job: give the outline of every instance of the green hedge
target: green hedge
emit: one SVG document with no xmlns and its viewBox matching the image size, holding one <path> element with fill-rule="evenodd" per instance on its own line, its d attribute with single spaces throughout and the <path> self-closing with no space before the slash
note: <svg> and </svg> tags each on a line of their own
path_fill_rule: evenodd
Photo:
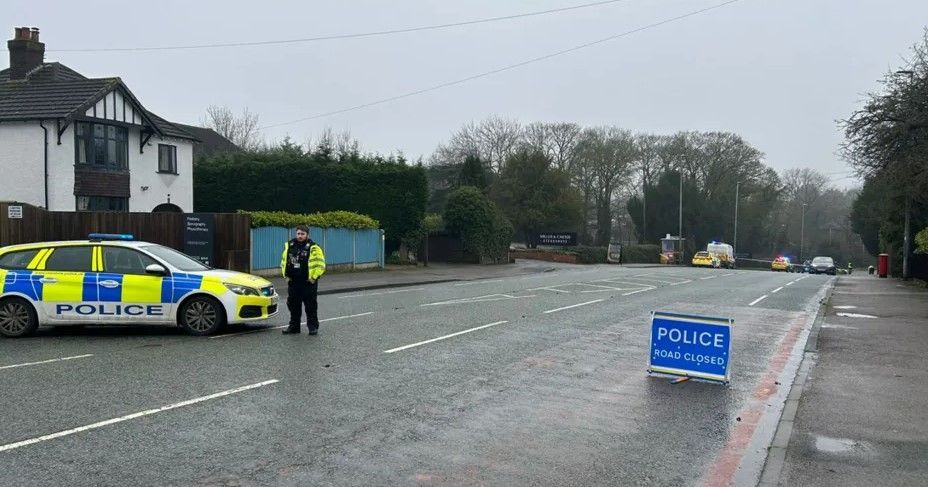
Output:
<svg viewBox="0 0 928 487">
<path fill-rule="evenodd" d="M 254 154 L 242 153 L 198 160 L 194 167 L 195 206 L 197 211 L 210 212 L 234 212 L 239 210 L 262 211 L 281 211 L 299 214 L 344 210 L 370 216 L 381 223 L 387 241 L 396 244 L 409 233 L 417 231 L 424 216 L 428 193 L 424 168 L 420 166 L 408 166 L 400 162 L 381 161 L 375 158 L 349 162 L 338 162 L 322 160 L 318 157 L 287 154 Z"/>
<path fill-rule="evenodd" d="M 579 246 L 570 250 L 570 253 L 577 255 L 577 264 L 592 264 L 605 263 L 607 256 L 607 247 L 585 246 Z"/>
<path fill-rule="evenodd" d="M 642 245 L 630 245 L 622 247 L 622 264 L 641 263 L 660 263 L 660 245 L 644 244 Z"/>
<path fill-rule="evenodd" d="M 379 221 L 368 216 L 346 211 L 335 211 L 322 213 L 302 214 L 297 214 L 280 211 L 269 212 L 265 211 L 240 211 L 240 213 L 251 215 L 251 227 L 256 228 L 274 226 L 292 228 L 301 224 L 323 228 L 343 228 L 359 230 L 364 229 L 379 229 Z"/>
</svg>

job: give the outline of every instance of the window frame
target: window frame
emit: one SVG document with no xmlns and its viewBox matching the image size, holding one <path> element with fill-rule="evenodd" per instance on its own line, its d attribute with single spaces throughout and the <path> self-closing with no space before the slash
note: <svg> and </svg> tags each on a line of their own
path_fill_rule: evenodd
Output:
<svg viewBox="0 0 928 487">
<path fill-rule="evenodd" d="M 106 254 L 107 250 L 113 250 L 130 252 L 135 254 L 146 260 L 151 262 L 144 267 L 154 264 L 164 266 L 161 262 L 149 255 L 134 248 L 114 245 L 101 245 L 101 257 L 103 260 L 103 273 L 126 275 L 141 275 L 150 276 L 143 268 L 141 272 L 121 272 L 108 269 Z"/>
<path fill-rule="evenodd" d="M 76 197 L 76 211 L 103 212 L 115 212 L 120 213 L 129 211 L 129 198 L 127 197 L 99 196 L 89 195 L 80 195 Z M 109 204 L 115 201 L 118 201 L 123 204 L 117 205 L 121 208 L 111 209 Z M 81 208 L 81 198 L 87 198 L 87 204 L 86 208 Z M 103 209 L 99 209 L 100 206 L 106 206 L 107 208 Z M 107 204 L 98 204 L 106 200 Z"/>
<path fill-rule="evenodd" d="M 177 158 L 177 146 L 170 144 L 164 144 L 158 143 L 158 173 L 163 174 L 167 174 L 178 175 Z M 168 149 L 168 154 L 170 155 L 170 159 L 168 162 L 168 167 L 165 169 L 162 162 L 163 149 Z"/>
<path fill-rule="evenodd" d="M 11 271 L 29 270 L 29 265 L 36 256 L 44 249 L 42 248 L 33 248 L 31 249 L 26 249 L 7 252 L 0 256 L 0 269 Z M 31 252 L 32 254 L 21 267 L 15 266 L 7 266 L 2 264 L 2 260 L 7 257 L 19 254 L 27 254 Z"/>
<path fill-rule="evenodd" d="M 76 121 L 74 125 L 75 149 L 75 167 L 105 171 L 129 171 L 129 158 L 128 127 L 120 125 L 85 121 Z M 98 151 L 102 151 L 102 163 L 97 163 Z M 111 160 L 109 152 L 112 143 L 114 153 Z M 102 136 L 97 136 L 97 127 L 101 127 Z M 84 161 L 81 160 L 81 148 L 84 148 Z"/>
</svg>

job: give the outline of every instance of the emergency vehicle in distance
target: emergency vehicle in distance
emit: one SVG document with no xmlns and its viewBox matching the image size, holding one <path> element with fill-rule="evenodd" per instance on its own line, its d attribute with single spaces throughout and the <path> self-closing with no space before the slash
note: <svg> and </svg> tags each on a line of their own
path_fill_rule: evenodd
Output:
<svg viewBox="0 0 928 487">
<path fill-rule="evenodd" d="M 30 336 L 40 325 L 105 324 L 176 324 L 192 335 L 207 335 L 219 331 L 224 325 L 265 319 L 277 313 L 279 297 L 271 283 L 263 278 L 233 271 L 213 269 L 182 253 L 161 245 L 134 240 L 131 234 L 90 234 L 88 240 L 32 243 L 0 248 L 0 334 L 7 337 Z"/>
<path fill-rule="evenodd" d="M 719 267 L 723 267 L 729 269 L 734 269 L 736 262 L 734 254 L 734 250 L 732 245 L 716 241 L 708 243 L 706 251 L 708 252 L 717 258 L 719 263 Z"/>
</svg>

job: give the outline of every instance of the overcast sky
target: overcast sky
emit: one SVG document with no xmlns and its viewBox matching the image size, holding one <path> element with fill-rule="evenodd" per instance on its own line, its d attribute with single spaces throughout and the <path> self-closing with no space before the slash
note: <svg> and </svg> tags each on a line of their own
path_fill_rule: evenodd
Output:
<svg viewBox="0 0 928 487">
<path fill-rule="evenodd" d="M 928 24 L 928 0 L 742 0 L 734 4 L 565 55 L 451 87 L 365 109 L 264 130 L 268 141 L 290 136 L 300 143 L 328 128 L 351 131 L 366 151 L 402 151 L 412 158 L 427 156 L 465 122 L 496 115 L 523 121 L 573 121 L 585 125 L 614 125 L 641 132 L 670 133 L 680 130 L 722 130 L 736 132 L 765 153 L 773 168 L 812 167 L 830 174 L 848 170 L 836 152 L 843 138 L 835 120 L 848 116 L 888 70 L 896 68 Z M 154 4 L 119 1 L 69 1 L 3 0 L 8 40 L 15 26 L 39 26 L 48 61 L 60 61 L 89 77 L 120 76 L 147 108 L 172 121 L 198 124 L 211 103 L 258 112 L 263 127 L 374 101 L 466 77 L 631 30 L 717 4 L 724 0 L 630 0 L 560 13 L 432 31 L 378 37 L 282 45 L 146 52 L 53 52 L 58 49 L 183 45 L 287 39 L 448 23 L 578 5 L 593 0 L 487 0 L 459 1 L 437 0 L 312 2 L 163 0 Z M 838 186 L 853 184 L 852 179 L 835 180 Z"/>
</svg>

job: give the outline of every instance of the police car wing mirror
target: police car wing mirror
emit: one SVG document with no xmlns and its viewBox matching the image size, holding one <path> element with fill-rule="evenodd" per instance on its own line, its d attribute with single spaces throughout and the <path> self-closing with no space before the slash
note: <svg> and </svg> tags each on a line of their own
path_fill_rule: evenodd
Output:
<svg viewBox="0 0 928 487">
<path fill-rule="evenodd" d="M 163 266 L 156 264 L 152 264 L 146 267 L 146 273 L 152 275 L 163 276 L 167 274 L 167 270 Z"/>
</svg>

